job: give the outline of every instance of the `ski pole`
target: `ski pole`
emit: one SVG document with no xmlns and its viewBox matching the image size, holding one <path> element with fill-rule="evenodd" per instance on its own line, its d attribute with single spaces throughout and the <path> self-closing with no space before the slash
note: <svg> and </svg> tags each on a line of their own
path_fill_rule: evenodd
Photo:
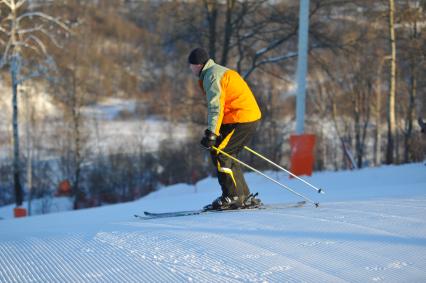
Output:
<svg viewBox="0 0 426 283">
<path fill-rule="evenodd" d="M 297 195 L 308 201 L 312 203 L 317 207 L 319 206 L 319 203 L 315 202 L 303 195 L 299 193 L 298 193 L 289 187 L 281 183 L 270 177 L 258 170 L 240 160 L 233 156 L 221 150 L 214 146 L 212 146 L 212 150 L 213 149 L 229 158 L 238 163 L 244 166 L 257 173 L 271 181 L 284 188 L 296 195 Z"/>
<path fill-rule="evenodd" d="M 284 171 L 294 177 L 303 182 L 319 193 L 326 193 L 320 188 L 318 188 L 306 181 L 279 165 L 275 163 L 269 159 L 257 152 L 246 146 L 243 148 L 252 153 L 266 161 L 278 168 Z"/>
</svg>

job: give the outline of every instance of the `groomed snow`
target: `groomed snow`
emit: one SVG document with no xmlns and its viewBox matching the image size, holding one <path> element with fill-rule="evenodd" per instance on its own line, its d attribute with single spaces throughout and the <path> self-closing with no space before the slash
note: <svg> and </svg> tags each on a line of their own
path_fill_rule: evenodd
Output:
<svg viewBox="0 0 426 283">
<path fill-rule="evenodd" d="M 145 210 L 158 211 L 189 210 L 201 207 L 220 193 L 215 180 L 211 178 L 199 182 L 196 187 L 182 184 L 165 188 L 136 202 L 91 209 L 0 221 L 0 282 L 426 282 L 426 167 L 419 163 L 400 166 L 387 166 L 356 171 L 318 173 L 306 180 L 324 189 L 327 193 L 321 196 L 297 180 L 289 180 L 285 174 L 266 172 L 299 192 L 320 203 L 319 209 L 310 204 L 300 208 L 232 212 L 140 221 L 133 217 L 133 213 L 141 213 Z M 264 203 L 288 203 L 301 199 L 256 174 L 247 174 L 247 180 L 253 191 L 257 191 Z"/>
</svg>

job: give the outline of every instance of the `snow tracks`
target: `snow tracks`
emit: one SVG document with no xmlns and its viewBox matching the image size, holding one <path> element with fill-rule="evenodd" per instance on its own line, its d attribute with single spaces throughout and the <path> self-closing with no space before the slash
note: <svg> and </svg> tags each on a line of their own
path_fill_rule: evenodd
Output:
<svg viewBox="0 0 426 283">
<path fill-rule="evenodd" d="M 131 211 L 128 219 L 102 226 L 98 229 L 71 231 L 64 233 L 37 233 L 21 236 L 14 240 L 0 240 L 0 282 L 425 282 L 426 275 L 426 199 L 389 199 L 339 203 L 325 203 L 319 208 L 310 207 L 211 214 L 144 221 L 133 220 Z"/>
</svg>

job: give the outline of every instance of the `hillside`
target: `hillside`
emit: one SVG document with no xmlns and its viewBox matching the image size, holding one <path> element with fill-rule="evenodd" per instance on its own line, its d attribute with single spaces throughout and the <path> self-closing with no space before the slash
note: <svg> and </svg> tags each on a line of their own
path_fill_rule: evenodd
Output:
<svg viewBox="0 0 426 283">
<path fill-rule="evenodd" d="M 217 63 L 238 71 L 250 87 L 263 114 L 251 147 L 279 164 L 290 166 L 291 152 L 289 138 L 295 131 L 296 88 L 295 79 L 297 60 L 299 1 L 136 1 L 22 0 L 17 7 L 0 0 L 0 110 L 0 206 L 21 202 L 21 192 L 25 200 L 52 197 L 61 182 L 70 183 L 76 209 L 136 200 L 164 186 L 179 183 L 193 184 L 212 173 L 211 163 L 206 152 L 199 148 L 199 141 L 206 127 L 207 109 L 205 98 L 188 67 L 187 55 L 194 47 L 203 46 Z M 393 164 L 420 162 L 425 158 L 426 141 L 417 122 L 426 112 L 425 83 L 421 79 L 425 71 L 425 5 L 416 1 L 395 1 L 395 41 L 389 39 L 389 4 L 378 1 L 312 1 L 309 15 L 309 47 L 306 102 L 305 132 L 316 136 L 314 171 L 343 170 Z M 396 42 L 396 82 L 391 80 L 390 42 Z M 14 84 L 11 79 L 12 54 L 19 54 L 21 64 Z M 246 155 L 241 158 L 260 170 L 270 169 L 266 163 Z M 17 107 L 12 107 L 12 86 L 17 84 Z M 398 102 L 394 108 L 390 89 L 391 85 L 396 85 L 395 93 Z M 23 41 L 19 44 L 8 44 L 17 38 Z M 16 13 L 21 24 L 12 23 Z"/>
</svg>

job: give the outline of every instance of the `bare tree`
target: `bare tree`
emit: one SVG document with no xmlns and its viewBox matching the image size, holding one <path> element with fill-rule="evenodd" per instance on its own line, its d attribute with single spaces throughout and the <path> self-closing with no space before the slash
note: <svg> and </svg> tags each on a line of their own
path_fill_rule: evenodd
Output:
<svg viewBox="0 0 426 283">
<path fill-rule="evenodd" d="M 299 7 L 291 3 L 291 1 L 270 6 L 265 2 L 263 6 L 269 7 L 270 10 L 265 17 L 259 19 L 255 17 L 252 21 L 256 24 L 246 29 L 244 37 L 238 39 L 239 43 L 243 45 L 239 50 L 250 50 L 246 56 L 248 63 L 243 73 L 245 80 L 257 69 L 266 65 L 281 64 L 298 56 L 295 46 L 296 37 L 298 29 L 298 19 L 295 15 L 295 10 Z M 346 0 L 328 1 L 318 1 L 313 1 L 309 13 L 309 32 L 310 40 L 309 51 L 322 48 L 342 48 L 338 38 L 325 29 L 324 26 L 318 23 L 322 21 L 322 14 L 326 11 L 347 4 Z M 260 3 L 260 5 L 253 8 L 264 9 Z"/>
<path fill-rule="evenodd" d="M 391 63 L 389 84 L 390 84 L 388 100 L 387 122 L 388 128 L 387 140 L 386 159 L 386 163 L 390 164 L 394 162 L 394 147 L 395 125 L 395 104 L 396 82 L 396 45 L 395 28 L 394 17 L 395 7 L 394 0 L 389 0 L 389 32 L 390 36 L 389 41 L 391 52 L 390 59 Z"/>
<path fill-rule="evenodd" d="M 382 73 L 384 62 L 386 58 L 379 54 L 378 55 L 376 55 L 380 57 L 375 80 L 375 106 L 373 110 L 375 123 L 376 124 L 374 136 L 374 150 L 373 154 L 374 158 L 374 164 L 377 166 L 381 164 L 382 156 L 381 148 L 382 140 L 382 133 L 381 129 L 382 124 L 381 120 L 382 114 L 381 116 L 382 108 Z"/>
<path fill-rule="evenodd" d="M 83 124 L 83 118 L 81 114 L 81 110 L 84 99 L 84 90 L 80 90 L 85 85 L 81 81 L 77 67 L 77 48 L 72 48 L 72 61 L 67 69 L 61 71 L 63 75 L 65 75 L 64 83 L 62 85 L 58 85 L 58 93 L 63 92 L 65 109 L 64 114 L 69 122 L 67 122 L 69 125 L 67 136 L 68 138 L 66 146 L 68 151 L 67 158 L 64 160 L 67 166 L 67 176 L 71 181 L 71 185 L 74 197 L 74 209 L 77 209 L 78 204 L 81 200 L 83 195 L 81 188 L 81 173 L 85 155 L 83 153 L 84 148 L 86 141 L 86 137 L 82 131 L 84 127 Z"/>
<path fill-rule="evenodd" d="M 220 63 L 223 65 L 227 65 L 228 56 L 230 49 L 231 39 L 232 33 L 233 35 L 234 26 L 232 18 L 235 8 L 236 4 L 236 0 L 227 0 L 226 3 L 226 14 L 224 32 L 223 48 L 222 55 Z"/>
<path fill-rule="evenodd" d="M 420 1 L 406 1 L 405 5 L 402 8 L 400 19 L 401 26 L 404 30 L 400 37 L 400 40 L 402 47 L 407 52 L 400 52 L 403 53 L 399 56 L 403 70 L 401 72 L 401 84 L 404 88 L 404 96 L 407 100 L 403 134 L 404 134 L 404 155 L 403 162 L 410 162 L 410 156 L 414 149 L 413 130 L 414 126 L 413 124 L 415 116 L 415 104 L 418 95 L 422 93 L 421 88 L 421 84 L 419 78 L 420 74 L 424 71 L 425 59 L 425 55 L 421 55 L 424 50 L 424 45 L 422 42 L 426 37 L 422 35 L 420 23 L 426 21 L 426 16 L 420 5 Z"/>
<path fill-rule="evenodd" d="M 205 0 L 203 1 L 204 3 L 207 17 L 208 27 L 208 44 L 209 54 L 211 58 L 215 58 L 216 56 L 216 35 L 218 12 L 218 1 L 216 0 Z"/>
<path fill-rule="evenodd" d="M 24 80 L 43 75 L 53 63 L 47 49 L 47 41 L 59 46 L 56 35 L 51 28 L 53 26 L 69 33 L 68 27 L 64 23 L 57 19 L 42 12 L 33 11 L 29 1 L 25 0 L 0 0 L 0 9 L 6 12 L 7 17 L 1 18 L 0 25 L 0 45 L 3 54 L 0 60 L 0 68 L 6 65 L 8 65 L 12 83 L 12 95 L 13 115 L 12 119 L 13 127 L 13 165 L 14 187 L 16 202 L 16 206 L 21 206 L 23 201 L 22 187 L 20 181 L 21 170 L 20 165 L 19 133 L 18 124 L 18 87 Z M 22 71 L 26 61 L 31 61 L 37 64 L 37 69 L 30 72 L 26 75 Z"/>
</svg>

